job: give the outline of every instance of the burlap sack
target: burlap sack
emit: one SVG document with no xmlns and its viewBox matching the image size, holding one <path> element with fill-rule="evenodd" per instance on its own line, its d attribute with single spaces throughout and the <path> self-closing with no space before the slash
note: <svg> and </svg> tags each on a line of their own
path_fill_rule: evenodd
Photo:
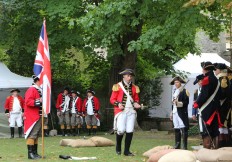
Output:
<svg viewBox="0 0 232 162">
<path fill-rule="evenodd" d="M 232 147 L 223 147 L 218 149 L 219 150 L 224 150 L 231 151 L 232 153 Z"/>
<path fill-rule="evenodd" d="M 95 147 L 96 146 L 93 142 L 92 140 L 88 139 L 75 139 L 77 140 L 73 140 L 70 144 L 71 147 Z"/>
<path fill-rule="evenodd" d="M 57 130 L 54 129 L 52 130 L 49 131 L 49 136 L 57 136 Z"/>
<path fill-rule="evenodd" d="M 226 150 L 225 147 L 223 151 L 223 149 L 213 150 L 203 148 L 198 151 L 196 155 L 198 160 L 202 162 L 232 162 L 232 154 L 231 150 Z"/>
<path fill-rule="evenodd" d="M 194 153 L 190 151 L 186 150 L 176 150 L 178 151 L 174 151 L 167 154 L 161 157 L 158 161 L 159 162 L 196 162 L 197 159 Z"/>
<path fill-rule="evenodd" d="M 143 156 L 149 157 L 153 154 L 159 151 L 163 150 L 172 149 L 173 147 L 169 145 L 165 145 L 163 146 L 157 146 L 149 150 L 144 153 L 143 152 Z"/>
<path fill-rule="evenodd" d="M 163 156 L 171 152 L 176 151 L 178 150 L 176 149 L 165 149 L 167 150 L 162 150 L 155 153 L 151 155 L 147 161 L 148 162 L 158 162 L 159 159 Z"/>
<path fill-rule="evenodd" d="M 97 147 L 108 146 L 114 146 L 115 144 L 112 140 L 102 137 L 95 136 L 95 137 L 90 138 L 91 141 L 92 139 L 92 141 Z"/>
<path fill-rule="evenodd" d="M 72 139 L 62 139 L 60 142 L 60 146 L 70 146 L 70 143 L 74 140 Z"/>
</svg>

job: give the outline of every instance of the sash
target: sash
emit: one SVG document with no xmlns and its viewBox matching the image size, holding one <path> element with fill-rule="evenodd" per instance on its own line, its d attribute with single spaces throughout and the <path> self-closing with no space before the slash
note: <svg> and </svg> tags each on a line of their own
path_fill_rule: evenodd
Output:
<svg viewBox="0 0 232 162">
<path fill-rule="evenodd" d="M 121 87 L 123 91 L 133 104 L 134 100 L 133 99 L 125 89 L 122 83 L 123 82 L 120 82 L 118 83 L 120 87 Z"/>
<path fill-rule="evenodd" d="M 214 92 L 209 98 L 201 107 L 199 110 L 199 111 L 200 116 L 202 112 L 214 98 L 216 95 L 218 91 L 220 85 L 218 80 L 218 82 L 217 86 Z"/>
</svg>

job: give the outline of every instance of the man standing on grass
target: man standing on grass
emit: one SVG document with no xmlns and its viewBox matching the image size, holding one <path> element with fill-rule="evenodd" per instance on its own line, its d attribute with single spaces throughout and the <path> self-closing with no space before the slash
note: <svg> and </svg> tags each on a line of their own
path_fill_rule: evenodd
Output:
<svg viewBox="0 0 232 162">
<path fill-rule="evenodd" d="M 70 94 L 69 90 L 70 91 L 68 87 L 65 87 L 62 94 L 61 92 L 58 96 L 56 104 L 57 111 L 57 115 L 59 119 L 60 128 L 61 130 L 62 136 L 65 136 L 65 123 L 66 125 L 66 130 L 68 135 L 70 135 L 70 128 L 71 130 L 70 123 L 70 99 L 69 92 Z"/>
<path fill-rule="evenodd" d="M 117 155 L 121 155 L 121 144 L 123 137 L 124 133 L 126 133 L 125 143 L 124 154 L 126 156 L 134 156 L 134 154 L 130 152 L 130 147 L 133 135 L 134 128 L 134 124 L 136 119 L 137 112 L 134 110 L 142 107 L 139 104 L 139 98 L 138 93 L 140 92 L 139 87 L 131 83 L 134 75 L 134 73 L 132 69 L 126 69 L 119 73 L 119 74 L 123 76 L 123 77 L 122 81 L 114 85 L 113 84 L 112 93 L 110 99 L 111 104 L 115 105 L 114 106 L 114 130 L 117 131 L 116 136 L 116 153 Z"/>
<path fill-rule="evenodd" d="M 88 131 L 88 135 L 91 135 L 91 128 L 93 132 L 93 135 L 96 135 L 97 127 L 98 126 L 100 125 L 99 116 L 98 111 L 99 113 L 100 108 L 100 104 L 99 100 L 95 95 L 94 97 L 95 93 L 94 90 L 91 88 L 90 87 L 87 91 L 87 98 L 85 98 L 82 109 L 84 116 L 85 114 L 85 118 L 86 126 Z"/>
<path fill-rule="evenodd" d="M 9 119 L 11 135 L 11 138 L 14 138 L 14 131 L 15 123 L 17 123 L 18 129 L 19 138 L 23 137 L 22 136 L 22 126 L 23 122 L 22 119 L 24 108 L 23 110 L 24 103 L 24 99 L 19 95 L 20 91 L 19 89 L 12 89 L 10 93 L 13 95 L 7 97 L 5 104 L 5 113 L 6 115 Z"/>
<path fill-rule="evenodd" d="M 204 77 L 202 81 L 202 87 L 201 92 L 195 102 L 193 106 L 195 109 L 199 108 L 199 125 L 201 129 L 200 130 L 202 136 L 203 142 L 203 147 L 206 148 L 211 149 L 212 145 L 214 149 L 218 147 L 217 137 L 220 133 L 218 129 L 219 127 L 219 122 L 218 124 L 219 116 L 218 109 L 220 108 L 219 93 L 220 84 L 213 72 L 215 69 L 214 65 L 210 62 L 202 62 L 201 64 Z"/>
<path fill-rule="evenodd" d="M 76 136 L 76 129 L 77 131 L 78 136 L 80 133 L 80 131 L 82 123 L 83 120 L 81 114 L 82 116 L 82 101 L 80 97 L 79 98 L 80 92 L 73 90 L 72 89 L 71 94 L 72 96 L 70 101 L 71 111 L 72 117 L 71 115 L 71 120 L 72 132 L 73 136 Z"/>
<path fill-rule="evenodd" d="M 183 149 L 187 150 L 188 128 L 189 129 L 188 109 L 189 99 L 189 92 L 180 84 L 185 83 L 186 83 L 181 77 L 177 76 L 172 80 L 170 84 L 173 85 L 174 85 L 174 89 L 172 99 L 172 111 L 170 115 L 170 118 L 173 122 L 174 127 L 175 131 L 175 144 L 174 148 L 176 149 L 180 149 L 181 143 L 181 134 L 183 137 Z"/>
<path fill-rule="evenodd" d="M 201 91 L 202 83 L 202 79 L 205 77 L 203 76 L 205 75 L 201 74 L 197 76 L 193 84 L 196 85 L 197 83 L 199 87 L 197 87 L 199 88 L 195 90 L 194 93 L 193 99 L 194 101 L 195 102 Z M 198 114 L 198 110 L 194 108 L 192 108 L 192 118 L 194 121 L 198 120 L 198 116 L 199 118 Z"/>
<path fill-rule="evenodd" d="M 220 89 L 219 87 L 220 93 L 220 107 L 218 111 L 219 112 L 220 120 L 219 131 L 220 133 L 218 137 L 218 147 L 225 147 L 229 146 L 230 142 L 230 138 L 228 126 L 229 126 L 230 122 L 227 117 L 230 112 L 231 104 L 231 96 L 230 81 L 227 75 L 227 66 L 223 63 L 215 63 L 214 65 L 216 70 L 214 72 L 215 76 L 218 78 L 220 85 Z"/>
<path fill-rule="evenodd" d="M 28 159 L 38 159 L 42 157 L 37 153 L 38 143 L 38 139 L 41 134 L 42 122 L 42 117 L 41 119 L 42 113 L 42 91 L 39 85 L 40 85 L 40 81 L 39 78 L 33 75 L 34 84 L 26 91 L 25 96 L 25 104 L 24 119 L 24 123 L 25 127 L 24 130 L 26 142 L 28 149 Z"/>
</svg>

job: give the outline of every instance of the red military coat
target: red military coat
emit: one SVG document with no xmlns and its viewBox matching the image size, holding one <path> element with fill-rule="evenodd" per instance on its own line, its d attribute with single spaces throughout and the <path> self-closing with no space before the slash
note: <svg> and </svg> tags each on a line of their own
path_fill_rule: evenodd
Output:
<svg viewBox="0 0 232 162">
<path fill-rule="evenodd" d="M 11 112 L 13 108 L 14 98 L 13 96 L 8 96 L 5 102 L 4 109 L 5 107 L 5 113 L 7 113 Z M 23 109 L 24 107 L 24 99 L 20 96 L 17 97 L 20 103 L 21 108 Z"/>
<path fill-rule="evenodd" d="M 35 105 L 35 100 L 36 100 L 40 99 L 40 95 L 38 91 L 35 87 L 31 86 L 26 92 L 25 95 L 25 99 L 24 116 L 24 130 L 25 138 L 27 138 L 27 137 L 31 131 L 35 123 L 39 120 L 40 116 L 39 111 L 40 107 L 36 106 Z"/>
<path fill-rule="evenodd" d="M 116 115 L 120 112 L 122 111 L 122 110 L 118 108 L 117 104 L 122 102 L 123 100 L 124 93 L 122 89 L 118 83 L 114 85 L 113 84 L 112 93 L 110 99 L 110 103 L 114 105 L 114 115 Z M 133 84 L 132 85 L 132 94 L 131 98 L 132 97 L 134 101 L 135 102 L 139 103 L 139 98 L 138 93 L 140 92 L 139 87 Z"/>
<path fill-rule="evenodd" d="M 98 113 L 98 112 L 100 109 L 100 103 L 98 98 L 94 96 L 93 95 L 92 101 L 94 109 L 93 108 L 94 113 Z M 87 111 L 87 105 L 86 104 L 88 100 L 88 98 L 85 98 L 82 106 L 82 112 L 85 114 Z"/>
<path fill-rule="evenodd" d="M 61 111 L 62 111 L 63 107 L 61 106 L 59 106 L 63 103 L 63 99 L 64 95 L 63 93 L 60 93 L 57 98 L 56 104 L 56 108 Z"/>
<path fill-rule="evenodd" d="M 75 104 L 75 106 L 76 113 L 79 112 L 77 113 L 82 113 L 82 100 L 79 96 Z M 72 105 L 73 99 L 71 96 L 70 105 L 72 111 Z"/>
</svg>

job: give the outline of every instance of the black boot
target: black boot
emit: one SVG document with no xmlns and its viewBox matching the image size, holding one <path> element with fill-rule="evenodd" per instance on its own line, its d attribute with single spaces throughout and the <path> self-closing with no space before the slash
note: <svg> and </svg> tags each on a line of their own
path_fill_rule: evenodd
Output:
<svg viewBox="0 0 232 162">
<path fill-rule="evenodd" d="M 181 143 L 181 134 L 180 129 L 175 129 L 175 144 L 174 149 L 180 149 Z"/>
<path fill-rule="evenodd" d="M 35 156 L 35 157 L 39 158 L 43 158 L 38 154 L 37 149 L 38 151 L 38 144 L 34 144 L 33 151 L 33 152 Z"/>
<path fill-rule="evenodd" d="M 18 130 L 19 138 L 22 138 L 22 127 L 18 127 Z"/>
<path fill-rule="evenodd" d="M 116 153 L 117 155 L 121 155 L 121 145 L 123 137 L 123 135 L 118 135 L 116 132 Z"/>
<path fill-rule="evenodd" d="M 62 136 L 65 136 L 65 132 L 64 129 L 61 129 L 61 132 Z"/>
<path fill-rule="evenodd" d="M 76 136 L 76 128 L 73 128 L 72 131 L 72 135 L 75 136 Z"/>
<path fill-rule="evenodd" d="M 48 129 L 44 129 L 44 135 L 45 137 L 49 137 L 49 130 Z"/>
<path fill-rule="evenodd" d="M 134 156 L 134 154 L 130 152 L 130 147 L 133 135 L 133 133 L 126 133 L 125 143 L 124 154 L 126 156 Z"/>
<path fill-rule="evenodd" d="M 36 157 L 33 151 L 34 147 L 34 145 L 27 145 L 28 149 L 28 159 L 38 159 L 38 157 Z"/>
<path fill-rule="evenodd" d="M 14 127 L 10 127 L 11 134 L 11 138 L 14 138 Z"/>
<path fill-rule="evenodd" d="M 92 135 L 91 134 L 91 129 L 88 129 L 88 136 Z"/>
<path fill-rule="evenodd" d="M 182 129 L 183 139 L 183 149 L 186 150 L 187 150 L 187 144 L 188 134 L 188 130 L 185 128 Z"/>
<path fill-rule="evenodd" d="M 95 127 L 93 130 L 92 128 L 93 134 L 94 135 L 96 135 L 97 129 Z"/>
<path fill-rule="evenodd" d="M 67 132 L 67 136 L 71 136 L 71 131 L 72 130 L 68 129 L 65 131 Z"/>
</svg>

